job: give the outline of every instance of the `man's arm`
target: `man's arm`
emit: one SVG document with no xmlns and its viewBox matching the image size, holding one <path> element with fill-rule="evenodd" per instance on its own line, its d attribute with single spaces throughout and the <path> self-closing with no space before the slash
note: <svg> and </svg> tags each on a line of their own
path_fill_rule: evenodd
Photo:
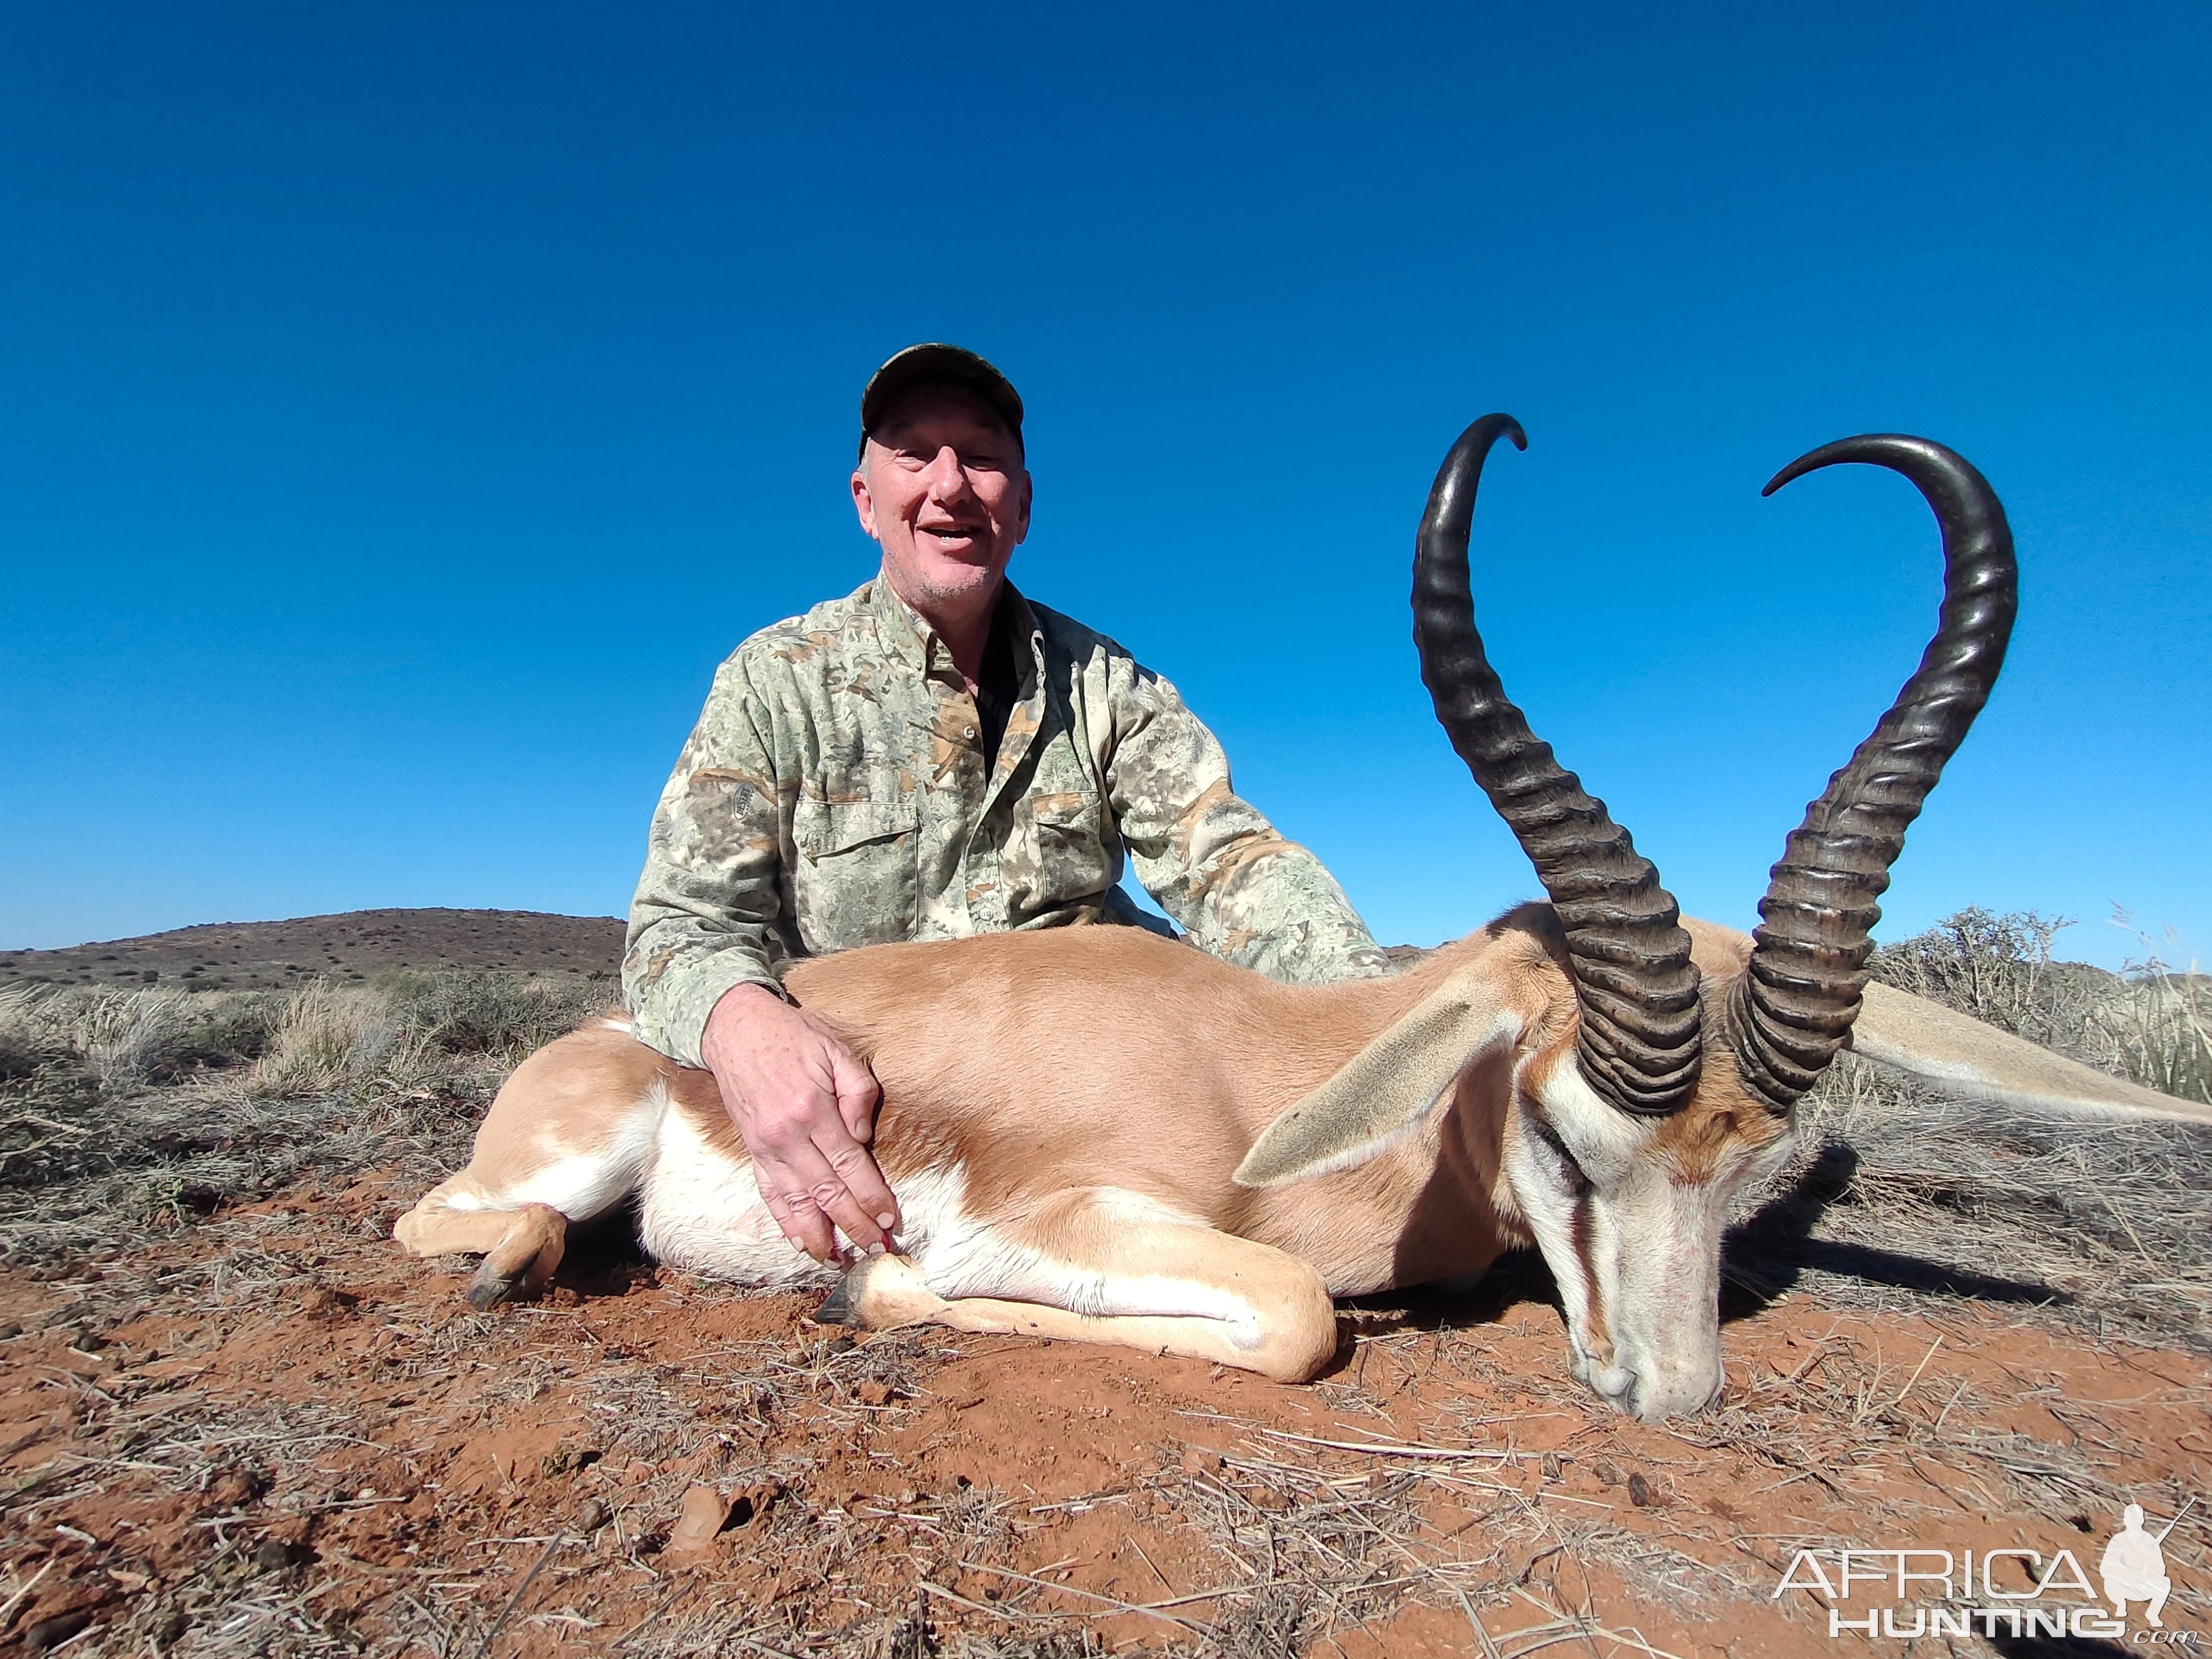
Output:
<svg viewBox="0 0 2212 1659">
<path fill-rule="evenodd" d="M 1139 880 L 1197 944 L 1214 955 L 1289 981 L 1316 981 L 1376 975 L 1389 971 L 1387 960 L 1337 882 L 1307 848 L 1282 836 L 1258 811 L 1234 793 L 1222 746 L 1165 680 L 1125 660 L 1115 664 L 1114 743 L 1107 769 L 1111 807 Z"/>
<path fill-rule="evenodd" d="M 707 705 L 663 793 L 650 830 L 647 859 L 631 907 L 623 967 L 624 992 L 641 1040 L 683 1063 L 708 1069 L 750 1155 L 761 1194 L 793 1245 L 825 1261 L 834 1254 L 833 1221 L 857 1245 L 872 1251 L 887 1246 L 898 1214 L 895 1200 L 867 1149 L 878 1093 L 872 1073 L 823 1024 L 788 1003 L 774 973 L 775 925 L 781 908 L 781 812 L 778 765 L 757 717 L 762 705 L 738 657 L 719 672 Z"/>
<path fill-rule="evenodd" d="M 738 985 L 753 985 L 781 1000 L 772 929 L 781 910 L 781 805 L 775 764 L 755 717 L 756 698 L 741 664 L 734 657 L 718 672 L 704 710 L 679 757 L 651 821 L 647 859 L 630 907 L 623 969 L 623 989 L 641 1040 L 684 1065 L 704 1066 L 702 1041 L 710 1012 L 727 991 Z"/>
</svg>

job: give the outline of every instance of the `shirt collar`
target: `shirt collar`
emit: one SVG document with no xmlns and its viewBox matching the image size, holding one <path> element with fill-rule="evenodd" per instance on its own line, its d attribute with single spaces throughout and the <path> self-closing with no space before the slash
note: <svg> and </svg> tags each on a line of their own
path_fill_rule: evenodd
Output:
<svg viewBox="0 0 2212 1659">
<path fill-rule="evenodd" d="M 919 674 L 926 676 L 940 662 L 949 670 L 952 666 L 950 653 L 933 626 L 903 600 L 880 574 L 862 591 L 886 646 Z M 1030 664 L 1042 661 L 1042 627 L 1030 605 L 1009 579 L 1003 583 L 999 605 L 1012 607 L 1011 629 L 1019 653 L 1025 644 L 1029 650 L 1018 657 L 1018 679 L 1028 682 Z"/>
<path fill-rule="evenodd" d="M 861 591 L 885 647 L 920 674 L 927 674 L 934 634 L 928 625 L 898 597 L 887 580 L 879 574 Z"/>
</svg>

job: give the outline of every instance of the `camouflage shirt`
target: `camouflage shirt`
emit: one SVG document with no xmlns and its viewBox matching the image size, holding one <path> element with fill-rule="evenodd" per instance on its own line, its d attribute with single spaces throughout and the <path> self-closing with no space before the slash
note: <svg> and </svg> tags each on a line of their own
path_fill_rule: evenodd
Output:
<svg viewBox="0 0 2212 1659">
<path fill-rule="evenodd" d="M 1283 980 L 1317 981 L 1387 972 L 1387 962 L 1337 884 L 1315 858 L 1232 793 L 1223 749 L 1170 685 L 1110 640 L 1008 590 L 1018 694 L 988 772 L 975 704 L 942 640 L 879 580 L 751 636 L 724 664 L 659 801 L 629 919 L 623 980 L 641 1038 L 678 1060 L 697 1065 L 705 1019 L 723 994 L 744 982 L 777 988 L 779 969 L 794 958 L 866 945 L 1141 916 L 1117 886 L 1127 854 L 1140 882 L 1200 947 Z"/>
</svg>

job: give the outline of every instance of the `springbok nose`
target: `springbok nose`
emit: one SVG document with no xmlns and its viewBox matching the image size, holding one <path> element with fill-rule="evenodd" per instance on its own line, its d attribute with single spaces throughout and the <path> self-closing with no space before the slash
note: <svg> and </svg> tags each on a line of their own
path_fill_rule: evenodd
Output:
<svg viewBox="0 0 2212 1659">
<path fill-rule="evenodd" d="M 1589 1387 L 1602 1398 L 1617 1407 L 1630 1410 L 1624 1403 L 1638 1389 L 1640 1378 L 1632 1369 L 1618 1364 L 1593 1358 L 1588 1365 L 1586 1378 Z"/>
<path fill-rule="evenodd" d="M 1717 1367 L 1708 1379 L 1686 1370 L 1632 1373 L 1629 1386 L 1618 1395 L 1601 1389 L 1615 1406 L 1642 1421 L 1656 1422 L 1678 1415 L 1693 1415 L 1706 1410 L 1722 1395 L 1725 1376 Z"/>
</svg>

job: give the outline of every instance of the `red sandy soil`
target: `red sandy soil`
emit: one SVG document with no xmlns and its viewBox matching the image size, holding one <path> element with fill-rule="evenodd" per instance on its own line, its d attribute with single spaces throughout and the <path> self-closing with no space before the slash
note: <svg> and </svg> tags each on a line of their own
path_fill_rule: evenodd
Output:
<svg viewBox="0 0 2212 1659">
<path fill-rule="evenodd" d="M 441 1624 L 465 1656 L 506 1609 L 491 1654 L 646 1652 L 704 1617 L 756 1617 L 749 1651 L 922 1653 L 918 1607 L 948 1655 L 958 1632 L 1087 1632 L 1104 1646 L 1188 1646 L 1239 1608 L 1276 1542 L 1225 1553 L 1204 1515 L 1281 1516 L 1287 1561 L 1305 1497 L 1334 1492 L 1385 1518 L 1368 1617 L 1312 1615 L 1304 1644 L 1349 1656 L 1479 1652 L 1473 1620 L 1505 1656 L 1530 1652 L 1563 1617 L 1574 1651 L 1782 1656 L 1837 1651 L 1814 1597 L 1769 1595 L 1799 1544 L 2066 1547 L 2093 1572 L 2124 1492 L 2164 1515 L 2212 1474 L 2212 1367 L 2197 1355 L 2020 1327 L 1972 1309 L 1942 1316 L 1842 1313 L 1796 1295 L 1728 1327 L 1729 1402 L 1719 1418 L 1667 1428 L 1622 1420 L 1566 1383 L 1559 1316 L 1542 1300 L 1414 1301 L 1354 1311 L 1337 1370 L 1305 1388 L 1122 1351 L 932 1332 L 850 1336 L 810 1323 L 811 1297 L 747 1295 L 674 1275 L 586 1241 L 546 1303 L 471 1314 L 459 1263 L 411 1264 L 382 1235 L 413 1194 L 370 1178 L 341 1193 L 277 1199 L 221 1217 L 68 1283 L 0 1274 L 0 1504 L 8 1506 L 0 1649 L 76 1636 L 70 1652 L 210 1651 L 222 1606 L 283 1596 L 385 1652 Z M 2201 1626 L 2207 1604 L 2201 1513 L 2169 1540 L 2172 1627 Z M 706 1486 L 728 1526 L 696 1551 L 665 1547 L 688 1491 Z M 653 1443 L 644 1389 L 697 1413 Z M 278 1448 L 259 1460 L 222 1449 L 225 1433 Z"/>
</svg>

